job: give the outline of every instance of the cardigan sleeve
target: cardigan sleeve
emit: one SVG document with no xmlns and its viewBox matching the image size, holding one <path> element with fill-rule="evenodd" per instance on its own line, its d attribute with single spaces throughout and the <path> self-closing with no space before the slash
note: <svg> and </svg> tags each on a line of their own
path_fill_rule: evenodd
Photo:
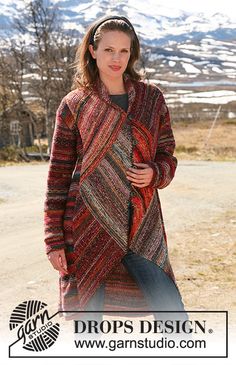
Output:
<svg viewBox="0 0 236 365">
<path fill-rule="evenodd" d="M 174 138 L 170 120 L 170 114 L 162 93 L 161 94 L 162 103 L 161 105 L 159 119 L 159 126 L 157 146 L 156 152 L 154 160 L 148 163 L 153 169 L 153 176 L 151 181 L 149 185 L 154 188 L 162 189 L 169 185 L 172 180 L 174 176 L 177 165 L 177 159 L 174 155 L 175 144 L 175 140 Z"/>
<path fill-rule="evenodd" d="M 44 204 L 44 238 L 47 254 L 53 250 L 65 248 L 63 226 L 63 218 L 67 200 L 67 197 L 71 181 L 71 177 L 74 169 L 77 158 L 77 149 L 80 150 L 77 140 L 77 136 L 71 125 L 74 125 L 74 118 L 64 98 L 62 100 L 56 113 L 56 118 L 51 150 L 47 180 L 46 197 Z"/>
</svg>

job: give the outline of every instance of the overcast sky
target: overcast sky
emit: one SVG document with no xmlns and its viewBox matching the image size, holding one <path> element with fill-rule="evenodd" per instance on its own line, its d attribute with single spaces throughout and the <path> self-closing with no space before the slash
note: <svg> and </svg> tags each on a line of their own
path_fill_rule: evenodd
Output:
<svg viewBox="0 0 236 365">
<path fill-rule="evenodd" d="M 194 1 L 188 0 L 156 0 L 156 3 L 158 3 L 161 5 L 179 9 L 186 11 L 192 11 L 203 12 L 207 14 L 211 14 L 217 12 L 225 13 L 231 17 L 232 17 L 236 18 L 236 1 L 234 0 L 198 0 Z"/>
<path fill-rule="evenodd" d="M 236 20 L 236 0 L 177 0 L 149 0 L 145 2 L 145 0 L 142 4 L 144 12 L 145 10 L 145 4 L 149 3 L 150 7 L 157 9 L 159 5 L 163 6 L 184 11 L 195 12 L 202 12 L 207 15 L 213 14 L 217 12 L 223 13 L 227 15 L 232 19 Z M 0 12 L 1 10 L 1 6 L 3 7 L 8 4 L 17 3 L 13 0 L 0 0 Z M 55 3 L 59 0 L 50 0 Z M 18 4 L 22 2 L 22 0 L 18 0 Z M 133 0 L 127 0 L 130 4 Z M 78 0 L 78 5 L 81 2 Z M 29 1 L 31 0 L 24 0 Z M 66 1 L 62 0 L 60 1 Z M 99 2 L 99 0 L 96 1 Z M 134 3 L 135 5 L 135 0 Z"/>
</svg>

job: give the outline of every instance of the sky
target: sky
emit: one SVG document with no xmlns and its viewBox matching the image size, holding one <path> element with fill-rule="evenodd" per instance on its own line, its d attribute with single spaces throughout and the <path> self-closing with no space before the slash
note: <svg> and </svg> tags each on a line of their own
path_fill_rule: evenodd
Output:
<svg viewBox="0 0 236 365">
<path fill-rule="evenodd" d="M 150 5 L 157 9 L 159 5 L 162 6 L 184 11 L 191 12 L 202 12 L 206 15 L 210 15 L 219 12 L 228 15 L 232 19 L 236 19 L 236 0 L 197 0 L 193 1 L 189 0 L 148 0 L 143 4 L 148 4 L 148 8 Z M 14 0 L 0 0 L 0 12 L 1 10 L 1 4 L 3 6 L 17 1 Z M 131 3 L 136 0 L 126 0 L 126 3 Z M 52 3 L 55 3 L 59 0 L 51 0 Z M 116 1 L 112 1 L 111 3 L 116 3 Z M 18 0 L 19 4 L 22 0 Z M 78 4 L 81 2 L 78 0 Z M 125 2 L 124 0 L 119 2 Z M 145 10 L 145 5 L 144 6 L 144 12 Z M 26 0 L 24 1 L 30 1 Z M 66 1 L 62 0 L 60 1 Z"/>
<path fill-rule="evenodd" d="M 219 12 L 223 13 L 232 17 L 232 16 L 236 18 L 236 1 L 234 0 L 198 0 L 194 1 L 188 0 L 152 0 L 156 3 L 160 3 L 158 4 L 169 7 L 186 11 L 195 12 L 202 12 L 208 15 L 213 14 L 217 12 Z"/>
</svg>

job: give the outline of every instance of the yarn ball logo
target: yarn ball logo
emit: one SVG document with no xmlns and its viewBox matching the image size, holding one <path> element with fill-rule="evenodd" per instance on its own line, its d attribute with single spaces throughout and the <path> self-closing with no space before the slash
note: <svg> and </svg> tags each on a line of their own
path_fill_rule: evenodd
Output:
<svg viewBox="0 0 236 365">
<path fill-rule="evenodd" d="M 17 332 L 18 340 L 23 340 L 23 348 L 27 350 L 36 352 L 43 351 L 47 349 L 53 345 L 56 341 L 59 334 L 60 329 L 60 325 L 58 323 L 54 323 L 50 317 L 46 308 L 48 305 L 40 301 L 34 300 L 28 300 L 30 301 L 25 301 L 15 307 L 15 308 L 11 314 L 9 324 L 10 330 L 13 330 L 17 328 Z"/>
</svg>

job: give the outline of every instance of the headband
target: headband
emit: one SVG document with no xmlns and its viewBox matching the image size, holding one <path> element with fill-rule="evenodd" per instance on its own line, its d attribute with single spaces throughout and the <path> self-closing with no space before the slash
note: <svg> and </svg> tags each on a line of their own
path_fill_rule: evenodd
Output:
<svg viewBox="0 0 236 365">
<path fill-rule="evenodd" d="M 89 44 L 94 44 L 94 36 L 99 26 L 105 22 L 109 20 L 115 19 L 122 20 L 132 29 L 136 37 L 138 36 L 136 34 L 134 28 L 130 21 L 125 17 L 121 16 L 108 16 L 96 25 L 93 30 L 91 34 Z"/>
</svg>

